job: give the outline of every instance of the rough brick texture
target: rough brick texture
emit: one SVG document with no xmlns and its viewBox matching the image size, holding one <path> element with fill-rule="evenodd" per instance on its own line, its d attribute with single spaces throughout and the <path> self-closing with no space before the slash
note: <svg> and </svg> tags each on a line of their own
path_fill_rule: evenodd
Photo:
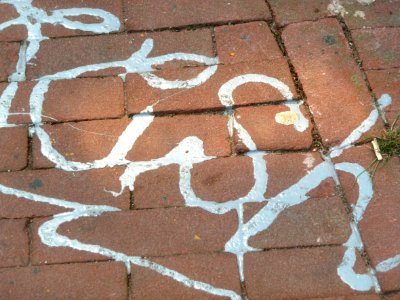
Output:
<svg viewBox="0 0 400 300">
<path fill-rule="evenodd" d="M 28 235 L 27 220 L 22 219 L 16 220 L 10 220 L 4 219 L 0 221 L 0 268 L 5 267 L 22 266 L 28 263 L 28 251 L 29 246 Z"/>
</svg>

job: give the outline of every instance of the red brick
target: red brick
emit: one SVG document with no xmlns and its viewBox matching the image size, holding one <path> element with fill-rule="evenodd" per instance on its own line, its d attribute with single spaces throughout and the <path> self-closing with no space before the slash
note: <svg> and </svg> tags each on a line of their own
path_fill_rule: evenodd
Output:
<svg viewBox="0 0 400 300">
<path fill-rule="evenodd" d="M 15 220 L 10 220 L 4 219 L 0 221 L 0 267 L 22 266 L 28 263 L 29 255 L 28 244 L 29 246 L 27 227 L 27 221 L 23 219 Z"/>
<path fill-rule="evenodd" d="M 363 5 L 354 0 L 349 2 L 347 0 L 344 6 L 347 12 L 344 17 L 346 24 L 352 29 L 359 28 L 372 27 L 379 27 L 400 26 L 400 0 L 382 1 L 375 1 L 368 5 Z M 359 16 L 356 12 L 358 11 L 364 13 L 365 17 Z"/>
<path fill-rule="evenodd" d="M 247 157 L 230 157 L 207 161 L 199 164 L 195 164 L 191 173 L 191 181 L 192 187 L 197 196 L 205 200 L 220 202 L 237 199 L 248 194 L 254 184 L 252 161 Z M 148 208 L 161 207 L 182 206 L 186 205 L 179 189 L 179 167 L 175 165 L 165 167 L 144 173 L 138 176 L 135 182 L 134 196 L 136 208 Z"/>
<path fill-rule="evenodd" d="M 322 248 L 275 250 L 264 252 L 258 252 L 245 255 L 244 259 L 246 284 L 248 295 L 250 299 L 265 299 L 265 295 L 272 299 L 293 298 L 311 298 L 318 297 L 354 295 L 358 293 L 343 283 L 337 273 L 337 266 L 341 263 L 344 252 L 344 247 L 324 247 Z"/>
<path fill-rule="evenodd" d="M 215 28 L 215 32 L 218 56 L 222 64 L 243 62 L 244 61 L 260 61 L 266 59 L 274 60 L 282 58 L 282 54 L 266 22 L 253 22 L 251 23 L 223 26 Z"/>
<path fill-rule="evenodd" d="M 86 121 L 75 123 L 65 123 L 53 125 L 46 125 L 42 127 L 49 134 L 53 147 L 68 159 L 74 161 L 89 162 L 103 158 L 108 155 L 116 143 L 119 137 L 131 121 L 127 118 L 116 120 Z M 41 144 L 38 138 L 34 135 L 33 142 L 33 167 L 38 168 L 51 167 L 55 165 L 41 154 Z"/>
<path fill-rule="evenodd" d="M 276 78 L 285 83 L 296 96 L 296 92 L 286 60 L 283 58 L 276 58 L 278 59 L 259 62 L 243 63 L 228 65 L 219 65 L 216 73 L 207 81 L 201 85 L 187 90 L 177 89 L 163 90 L 150 87 L 143 78 L 136 74 L 127 77 L 127 85 L 128 113 L 136 113 L 159 101 L 154 107 L 154 111 L 167 112 L 195 111 L 207 109 L 225 109 L 218 97 L 218 92 L 222 85 L 235 77 L 249 73 L 254 74 L 261 74 Z M 237 88 L 234 93 L 234 98 L 235 104 L 239 105 L 257 103 L 271 102 L 284 99 L 280 92 L 266 84 L 260 83 L 248 83 Z M 162 71 L 153 73 L 157 76 L 170 80 L 193 78 L 199 74 L 203 69 L 193 68 L 188 68 L 183 71 L 179 69 Z M 188 78 L 181 78 L 184 74 Z"/>
<path fill-rule="evenodd" d="M 41 43 L 41 47 L 34 60 L 27 66 L 27 78 L 35 78 L 86 65 L 115 61 L 125 60 L 129 58 L 134 52 L 139 50 L 144 40 L 148 38 L 154 39 L 154 49 L 148 57 L 152 57 L 177 52 L 195 53 L 212 57 L 213 56 L 211 32 L 208 28 L 194 31 L 168 32 L 161 32 L 141 34 L 113 35 L 108 35 L 85 37 L 76 37 L 46 40 Z M 121 68 L 112 68 L 93 72 L 88 72 L 82 75 L 93 77 L 121 74 L 126 71 Z M 163 67 L 171 67 L 193 65 L 193 62 L 172 62 Z"/>
<path fill-rule="evenodd" d="M 280 124 L 275 121 L 275 115 L 280 112 L 289 111 L 288 107 L 284 105 L 275 105 L 271 106 L 245 107 L 236 109 L 236 117 L 238 121 L 249 133 L 256 145 L 258 150 L 296 150 L 309 148 L 312 143 L 311 129 L 312 125 L 310 121 L 308 129 L 303 132 L 300 132 L 295 129 L 293 125 L 286 125 Z M 248 150 L 247 148 L 239 138 L 235 129 L 234 140 L 236 151 L 240 152 L 244 152 Z M 304 109 L 302 109 L 303 115 L 307 115 Z"/>
<path fill-rule="evenodd" d="M 392 104 L 385 108 L 386 116 L 391 125 L 394 121 L 396 116 L 400 111 L 400 69 L 390 69 L 388 70 L 372 70 L 367 72 L 367 75 L 372 88 L 378 98 L 384 94 L 389 94 L 392 99 Z"/>
<path fill-rule="evenodd" d="M 43 121 L 54 122 L 108 118 L 119 117 L 124 114 L 124 100 L 123 83 L 120 78 L 81 78 L 77 79 L 54 81 L 50 83 L 48 92 L 45 95 L 45 100 L 43 105 L 42 116 Z M 11 115 L 7 119 L 8 123 L 15 124 L 31 123 L 29 112 L 29 101 L 32 88 L 37 84 L 34 82 L 21 82 L 12 103 L 10 110 Z"/>
<path fill-rule="evenodd" d="M 141 137 L 139 137 L 135 145 L 127 156 L 128 160 L 136 161 L 153 159 L 161 157 L 168 153 L 173 149 L 184 139 L 190 136 L 194 136 L 203 141 L 205 154 L 211 156 L 229 156 L 231 152 L 227 126 L 228 119 L 224 116 L 218 115 L 177 115 L 173 117 L 157 117 L 154 121 Z"/>
<path fill-rule="evenodd" d="M 346 213 L 344 206 L 340 198 L 335 197 L 329 198 L 311 198 L 300 204 L 289 208 L 282 212 L 270 227 L 266 230 L 261 232 L 249 240 L 249 245 L 258 249 L 279 248 L 303 246 L 332 245 L 340 245 L 346 242 L 351 234 L 350 230 L 349 217 Z M 255 209 L 249 208 L 245 213 L 256 213 Z"/>
<path fill-rule="evenodd" d="M 19 41 L 23 40 L 27 38 L 27 31 L 24 25 L 13 25 L 9 27 L 0 31 L 0 41 Z M 19 15 L 15 8 L 10 4 L 0 4 L 0 12 L 1 10 L 0 19 L 0 24 L 1 24 L 14 19 L 18 17 Z"/>
<path fill-rule="evenodd" d="M 263 0 L 254 0 L 250 2 L 239 0 L 206 0 L 202 1 L 188 0 L 176 0 L 167 2 L 160 0 L 153 0 L 144 2 L 139 0 L 124 0 L 125 8 L 126 26 L 128 30 L 148 30 L 160 28 L 175 27 L 180 27 L 190 25 L 217 23 L 226 23 L 230 22 L 260 19 L 270 19 L 270 14 L 267 6 Z"/>
<path fill-rule="evenodd" d="M 0 58 L 0 81 L 5 81 L 9 78 L 7 77 L 9 76 L 15 72 L 16 65 L 18 61 L 20 44 L 18 43 L 0 43 L 0 53 L 2 53 L 1 57 Z"/>
<path fill-rule="evenodd" d="M 97 263 L 95 264 L 69 264 L 38 267 L 20 268 L 0 269 L 0 294 L 6 299 L 112 299 L 127 299 L 127 279 L 126 272 L 123 265 L 119 263 Z"/>
<path fill-rule="evenodd" d="M 398 217 L 400 213 L 400 207 L 398 203 L 398 196 L 400 193 L 400 179 L 398 175 L 400 171 L 400 161 L 398 157 L 395 157 L 385 165 L 379 168 L 373 179 L 373 185 L 374 195 L 367 208 L 359 225 L 363 241 L 372 264 L 374 266 L 383 261 L 400 253 L 400 242 L 398 238 L 398 234 L 400 230 L 400 221 Z M 366 168 L 373 162 L 375 156 L 369 145 L 353 148 L 345 151 L 343 155 L 333 161 L 336 163 L 341 162 L 350 162 L 357 163 Z M 388 291 L 395 290 L 400 288 L 400 268 L 398 267 L 385 273 L 377 273 L 383 291 Z M 339 172 L 339 178 L 345 192 L 347 200 L 355 204 L 358 197 L 358 189 L 355 185 L 355 178 L 347 173 Z"/>
<path fill-rule="evenodd" d="M 373 108 L 371 105 L 372 101 L 358 67 L 353 58 L 349 47 L 339 24 L 335 19 L 325 19 L 314 22 L 307 22 L 289 25 L 283 32 L 283 38 L 289 54 L 305 91 L 306 96 L 318 128 L 324 142 L 328 145 L 339 144 L 368 117 Z M 378 122 L 381 129 L 383 124 Z"/>
<path fill-rule="evenodd" d="M 329 12 L 328 7 L 331 1 L 329 0 L 319 0 L 297 1 L 289 1 L 273 0 L 269 0 L 268 2 L 274 12 L 276 21 L 280 26 L 284 26 L 291 23 L 295 23 L 305 21 L 317 20 L 317 19 L 334 15 L 333 13 Z"/>
<path fill-rule="evenodd" d="M 361 29 L 352 31 L 352 35 L 356 46 L 363 62 L 363 66 L 365 70 L 374 69 L 382 69 L 387 68 L 400 67 L 400 28 L 376 28 L 374 29 Z"/>
<path fill-rule="evenodd" d="M 36 7 L 43 9 L 49 14 L 54 10 L 76 8 L 90 8 L 101 9 L 114 15 L 120 20 L 121 25 L 119 31 L 123 30 L 124 25 L 122 14 L 122 0 L 112 0 L 114 1 L 106 0 L 70 0 L 66 1 L 62 0 L 34 0 L 32 4 Z M 42 27 L 42 35 L 50 37 L 56 37 L 80 35 L 84 35 L 93 34 L 93 33 L 86 31 L 74 30 L 68 29 L 61 25 L 43 24 Z M 68 17 L 67 19 L 81 22 L 89 24 L 104 21 L 100 18 L 92 17 L 87 15 L 83 15 L 78 17 Z"/>
<path fill-rule="evenodd" d="M 240 283 L 238 269 L 236 262 L 236 257 L 230 254 L 222 253 L 216 254 L 201 254 L 178 256 L 152 259 L 151 261 L 183 274 L 191 279 L 210 284 L 214 287 L 233 291 L 240 295 Z M 197 290 L 193 288 L 188 288 L 181 283 L 148 269 L 134 266 L 132 278 L 132 294 L 134 299 L 221 299 L 221 297 Z"/>
<path fill-rule="evenodd" d="M 129 192 L 125 191 L 121 196 L 115 198 L 109 193 L 104 190 L 120 191 L 120 186 L 118 178 L 123 173 L 124 169 L 119 167 L 111 169 L 96 170 L 77 172 L 66 172 L 59 170 L 41 170 L 17 172 L 5 173 L 0 173 L 0 184 L 12 188 L 40 195 L 84 204 L 103 205 L 109 205 L 125 209 L 129 209 Z M 43 203 L 39 203 L 9 195 L 0 194 L 0 217 L 12 218 L 16 218 L 38 216 L 47 216 L 67 211 L 68 209 Z"/>
<path fill-rule="evenodd" d="M 13 170 L 18 170 L 22 169 L 27 166 L 28 154 L 28 142 L 27 129 L 22 127 L 16 127 L 12 128 L 0 128 L 0 171 Z"/>
<path fill-rule="evenodd" d="M 199 208 L 185 208 L 137 210 L 113 213 L 107 213 L 97 217 L 88 217 L 64 224 L 59 227 L 58 233 L 87 244 L 99 245 L 128 255 L 147 256 L 160 256 L 193 253 L 222 251 L 226 242 L 235 233 L 237 226 L 236 213 L 232 212 L 222 215 L 211 214 Z M 50 248 L 42 243 L 36 235 L 36 229 L 43 221 L 34 224 L 35 234 L 33 241 L 33 264 L 73 262 L 77 261 L 98 259 L 99 255 L 82 252 L 66 248 Z"/>
<path fill-rule="evenodd" d="M 400 292 L 396 292 L 392 293 L 385 295 L 387 299 L 392 300 L 399 300 L 400 298 Z"/>
</svg>

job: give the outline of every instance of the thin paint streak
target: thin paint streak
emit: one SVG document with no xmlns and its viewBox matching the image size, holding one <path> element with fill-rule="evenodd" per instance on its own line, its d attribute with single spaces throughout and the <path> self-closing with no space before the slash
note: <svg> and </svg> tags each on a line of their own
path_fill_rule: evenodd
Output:
<svg viewBox="0 0 400 300">
<path fill-rule="evenodd" d="M 377 102 L 378 106 L 373 109 L 367 119 L 364 120 L 359 127 L 352 131 L 350 135 L 338 146 L 331 149 L 330 157 L 334 158 L 340 156 L 344 150 L 350 148 L 363 134 L 369 130 L 375 125 L 379 115 L 378 108 L 383 110 L 386 106 L 390 105 L 392 101 L 391 97 L 387 94 L 383 94 Z"/>
<path fill-rule="evenodd" d="M 26 61 L 27 43 L 28 42 L 24 41 L 21 46 L 19 52 L 19 58 L 16 67 L 16 72 L 9 76 L 9 82 L 13 82 L 15 81 L 19 82 L 27 80 L 26 79 L 25 73 L 26 69 Z"/>
<path fill-rule="evenodd" d="M 18 82 L 12 82 L 8 84 L 8 85 L 5 89 L 0 97 L 0 128 L 3 127 L 8 124 L 7 121 L 9 113 L 10 108 L 13 100 L 18 89 Z"/>
<path fill-rule="evenodd" d="M 379 272 L 387 272 L 399 266 L 400 266 L 400 254 L 399 254 L 395 256 L 379 263 L 376 267 L 376 271 Z"/>
</svg>

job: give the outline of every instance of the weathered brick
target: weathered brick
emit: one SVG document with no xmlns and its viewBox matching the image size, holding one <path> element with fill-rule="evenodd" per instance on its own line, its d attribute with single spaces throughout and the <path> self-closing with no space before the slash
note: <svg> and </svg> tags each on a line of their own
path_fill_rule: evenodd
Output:
<svg viewBox="0 0 400 300">
<path fill-rule="evenodd" d="M 222 85 L 228 81 L 238 76 L 246 74 L 259 74 L 273 77 L 280 80 L 286 84 L 294 94 L 294 97 L 297 97 L 292 79 L 286 60 L 283 58 L 275 58 L 277 59 L 257 62 L 251 62 L 226 65 L 219 65 L 216 73 L 207 81 L 201 85 L 187 90 L 178 89 L 164 90 L 150 87 L 143 78 L 136 74 L 127 77 L 126 89 L 128 102 L 128 113 L 135 113 L 140 112 L 148 106 L 158 102 L 154 107 L 154 111 L 167 112 L 195 111 L 207 109 L 225 109 L 218 97 L 218 92 Z M 234 92 L 234 100 L 237 105 L 268 102 L 280 100 L 285 100 L 279 91 L 266 84 L 260 83 L 247 83 L 237 88 Z M 184 75 L 189 78 L 195 78 L 204 68 L 188 68 L 184 69 L 166 70 L 153 73 L 157 76 L 170 80 L 183 79 L 188 79 L 181 77 Z"/>
<path fill-rule="evenodd" d="M 399 254 L 400 250 L 400 242 L 398 238 L 398 233 L 400 230 L 400 221 L 398 217 L 400 213 L 400 207 L 398 204 L 398 196 L 400 193 L 400 179 L 398 175 L 400 171 L 400 161 L 398 157 L 395 157 L 377 170 L 373 179 L 373 187 L 374 195 L 367 208 L 359 225 L 363 241 L 372 264 L 374 266 L 389 258 Z M 357 163 L 367 169 L 375 159 L 374 153 L 369 145 L 346 150 L 343 155 L 334 160 L 335 163 L 342 162 L 348 162 Z M 397 267 L 385 273 L 377 273 L 383 291 L 388 291 L 395 290 L 400 288 L 400 267 Z M 358 197 L 358 187 L 354 186 L 355 182 L 354 176 L 340 171 L 338 176 L 343 187 L 347 198 L 351 203 L 356 204 Z M 373 172 L 373 167 L 369 170 Z"/>
<path fill-rule="evenodd" d="M 270 14 L 267 6 L 263 0 L 254 0 L 250 2 L 239 0 L 206 0 L 201 2 L 193 0 L 188 1 L 178 0 L 167 2 L 160 0 L 154 0 L 145 2 L 137 0 L 124 0 L 125 7 L 126 26 L 128 30 L 147 30 L 171 27 L 180 27 L 189 25 L 226 23 L 230 22 L 260 19 L 270 20 Z"/>
<path fill-rule="evenodd" d="M 1 43 L 0 41 L 0 53 L 2 54 L 0 58 L 0 81 L 6 81 L 10 75 L 14 73 L 16 69 L 16 65 L 18 61 L 20 44 L 18 43 Z"/>
<path fill-rule="evenodd" d="M 127 299 L 127 276 L 122 263 L 108 263 L 84 264 L 68 264 L 37 267 L 0 269 L 0 293 L 4 299 L 110 299 Z"/>
<path fill-rule="evenodd" d="M 52 12 L 59 9 L 82 8 L 90 8 L 101 9 L 114 15 L 120 20 L 121 25 L 119 31 L 123 30 L 122 4 L 122 0 L 112 0 L 114 1 L 106 0 L 70 0 L 66 1 L 62 0 L 34 0 L 32 4 L 36 7 L 41 8 L 51 15 Z M 65 27 L 60 24 L 52 25 L 54 24 L 42 24 L 42 35 L 50 37 L 56 37 L 80 35 L 94 34 L 89 31 L 72 30 Z M 103 19 L 87 15 L 83 15 L 78 17 L 67 17 L 67 19 L 89 24 L 96 23 L 103 21 Z"/>
<path fill-rule="evenodd" d="M 16 220 L 10 220 L 4 219 L 0 221 L 0 267 L 5 267 L 20 266 L 28 264 L 29 254 L 29 245 L 27 227 L 27 220 L 22 219 Z"/>
<path fill-rule="evenodd" d="M 281 112 L 289 111 L 288 107 L 284 105 L 272 105 L 270 106 L 248 107 L 237 108 L 236 113 L 236 118 L 240 123 L 248 132 L 255 143 L 258 150 L 293 150 L 306 149 L 310 147 L 312 143 L 311 129 L 312 125 L 310 121 L 308 129 L 302 132 L 297 131 L 294 127 L 294 125 L 288 125 L 280 124 L 275 121 L 275 115 Z M 239 138 L 235 128 L 234 140 L 236 151 L 240 152 L 244 152 L 248 150 L 247 148 Z M 303 114 L 307 115 L 304 109 L 302 109 Z"/>
<path fill-rule="evenodd" d="M 120 191 L 119 177 L 125 169 L 116 167 L 118 168 L 75 172 L 67 172 L 59 170 L 40 170 L 5 173 L 0 173 L 0 184 L 12 188 L 40 195 L 84 204 L 103 205 L 109 205 L 124 209 L 129 209 L 129 192 L 125 191 L 120 197 L 114 198 L 111 194 L 105 190 Z M 0 194 L 0 217 L 12 218 L 16 218 L 38 216 L 46 216 L 68 211 L 68 209 L 43 203 L 40 203 L 10 195 Z"/>
<path fill-rule="evenodd" d="M 309 298 L 334 296 L 351 296 L 360 293 L 353 290 L 343 282 L 341 280 L 337 273 L 337 267 L 341 263 L 344 252 L 344 247 L 324 247 L 320 248 L 276 250 L 246 254 L 244 258 L 246 283 L 247 291 L 250 299 L 264 299 L 265 295 L 273 299 L 292 298 Z"/>
<path fill-rule="evenodd" d="M 127 159 L 133 161 L 148 160 L 158 158 L 165 155 L 173 149 L 184 139 L 190 136 L 194 136 L 203 141 L 205 154 L 211 156 L 229 156 L 231 152 L 227 126 L 228 117 L 220 115 L 178 115 L 171 117 L 157 117 L 154 121 L 141 137 L 140 136 L 131 151 L 127 154 Z"/>
<path fill-rule="evenodd" d="M 45 95 L 45 100 L 43 104 L 42 115 L 42 121 L 55 122 L 108 118 L 119 117 L 123 115 L 124 111 L 124 100 L 123 83 L 120 78 L 80 78 L 78 79 L 54 81 L 50 83 L 48 91 Z M 10 110 L 10 115 L 7 120 L 10 124 L 18 124 L 31 123 L 31 119 L 29 115 L 30 108 L 29 104 L 30 96 L 32 89 L 36 84 L 35 82 L 21 82 L 12 103 Z"/>
<path fill-rule="evenodd" d="M 356 46 L 363 62 L 364 69 L 380 69 L 400 67 L 400 27 L 395 28 L 383 28 L 365 29 L 353 30 L 352 35 Z"/>
<path fill-rule="evenodd" d="M 266 59 L 274 60 L 282 58 L 282 54 L 266 22 L 254 22 L 241 24 L 216 27 L 215 32 L 218 56 L 222 64 L 243 62 L 244 61 L 260 61 Z"/>
<path fill-rule="evenodd" d="M 236 262 L 236 257 L 230 254 L 222 253 L 216 254 L 202 254 L 186 255 L 151 259 L 151 261 L 178 272 L 194 280 L 210 284 L 214 287 L 233 291 L 240 295 L 240 283 L 238 269 Z M 181 283 L 166 276 L 161 275 L 149 269 L 134 266 L 132 278 L 132 294 L 134 299 L 221 299 L 221 297 L 212 295 L 211 294 L 187 287 Z"/>
<path fill-rule="evenodd" d="M 307 101 L 310 107 L 324 143 L 328 145 L 339 144 L 368 117 L 372 109 L 372 101 L 357 65 L 353 58 L 349 47 L 339 24 L 335 19 L 325 19 L 314 22 L 307 22 L 289 25 L 283 32 L 283 38 L 290 57 L 298 74 L 307 97 Z M 382 129 L 383 123 L 378 121 L 378 127 Z"/>
<path fill-rule="evenodd" d="M 334 15 L 333 13 L 328 10 L 328 6 L 331 1 L 329 0 L 324 0 L 292 1 L 272 0 L 268 0 L 271 7 L 275 14 L 275 20 L 280 26 L 284 26 L 291 23 L 295 23 L 305 21 L 317 20 L 317 19 Z"/>
<path fill-rule="evenodd" d="M 14 170 L 18 170 L 22 169 L 27 166 L 28 154 L 28 142 L 27 129 L 22 127 L 15 127 L 11 128 L 0 128 L 0 171 Z"/>
<path fill-rule="evenodd" d="M 152 57 L 177 52 L 182 52 L 199 54 L 213 57 L 211 33 L 210 29 L 203 29 L 192 31 L 170 32 L 167 31 L 151 33 L 119 35 L 107 35 L 84 37 L 76 37 L 46 40 L 41 43 L 41 47 L 35 58 L 27 68 L 27 78 L 35 78 L 86 65 L 125 60 L 129 58 L 133 53 L 139 50 L 144 40 L 151 37 L 154 41 L 154 50 L 150 53 L 148 57 Z M 122 68 L 110 68 L 93 72 L 87 72 L 81 75 L 93 77 L 121 74 L 126 71 Z M 192 66 L 194 62 L 187 62 L 177 61 L 168 63 L 163 67 Z"/>
<path fill-rule="evenodd" d="M 283 211 L 270 227 L 256 235 L 249 240 L 249 245 L 253 247 L 261 249 L 306 246 L 329 245 L 341 245 L 347 241 L 351 233 L 349 221 L 350 219 L 345 210 L 341 199 L 337 197 L 329 198 L 311 198 L 300 204 L 287 209 Z M 258 211 L 251 206 L 246 210 L 246 214 L 254 214 Z"/>
<path fill-rule="evenodd" d="M 390 69 L 388 70 L 373 70 L 367 71 L 367 75 L 372 88 L 374 92 L 378 98 L 385 94 L 389 94 L 392 99 L 392 104 L 384 109 L 389 123 L 392 124 L 394 121 L 397 114 L 400 113 L 400 69 Z"/>
<path fill-rule="evenodd" d="M 24 25 L 13 25 L 9 27 L 0 31 L 0 41 L 20 41 L 26 39 L 27 35 L 27 31 Z M 0 24 L 1 24 L 14 19 L 18 17 L 19 15 L 16 10 L 11 4 L 7 4 L 1 3 L 0 6 L 0 12 L 1 10 L 0 19 Z"/>
<path fill-rule="evenodd" d="M 209 213 L 199 208 L 186 208 L 140 210 L 112 213 L 107 213 L 97 217 L 82 218 L 69 223 L 62 224 L 58 229 L 58 233 L 87 244 L 99 245 L 128 255 L 149 256 L 161 256 L 192 253 L 222 251 L 227 240 L 235 233 L 237 220 L 235 212 L 219 215 Z M 34 224 L 35 234 L 33 241 L 33 264 L 71 262 L 83 260 L 98 259 L 99 255 L 82 252 L 65 248 L 50 248 L 42 243 L 36 234 L 39 222 Z"/>
<path fill-rule="evenodd" d="M 215 159 L 194 165 L 191 174 L 191 181 L 192 187 L 197 196 L 205 200 L 220 202 L 236 199 L 246 195 L 254 185 L 253 170 L 251 159 L 247 157 L 229 157 L 227 158 Z M 179 189 L 179 166 L 173 165 L 144 173 L 138 176 L 135 182 L 134 196 L 136 208 L 148 208 L 161 207 L 182 206 L 186 205 Z"/>
<path fill-rule="evenodd" d="M 127 118 L 112 120 L 86 121 L 75 123 L 66 123 L 51 125 L 46 125 L 42 127 L 49 134 L 53 147 L 68 159 L 74 161 L 89 162 L 103 158 L 108 155 L 116 143 L 119 137 L 131 121 Z M 41 142 L 35 135 L 33 141 L 33 166 L 37 168 L 51 167 L 55 165 L 41 154 Z"/>
</svg>

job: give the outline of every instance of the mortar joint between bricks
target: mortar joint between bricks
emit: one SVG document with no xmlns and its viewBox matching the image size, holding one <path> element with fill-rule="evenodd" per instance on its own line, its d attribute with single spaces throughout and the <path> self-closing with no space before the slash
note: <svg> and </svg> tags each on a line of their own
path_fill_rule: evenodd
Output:
<svg viewBox="0 0 400 300">
<path fill-rule="evenodd" d="M 33 224 L 33 218 L 28 218 L 26 223 L 26 227 L 28 238 L 28 259 L 27 266 L 31 266 L 32 264 L 32 252 L 33 236 L 33 232 L 32 228 Z"/>
<path fill-rule="evenodd" d="M 241 281 L 240 283 L 241 291 L 241 296 L 242 300 L 249 300 L 248 294 L 247 291 L 246 283 L 245 281 Z"/>
</svg>

